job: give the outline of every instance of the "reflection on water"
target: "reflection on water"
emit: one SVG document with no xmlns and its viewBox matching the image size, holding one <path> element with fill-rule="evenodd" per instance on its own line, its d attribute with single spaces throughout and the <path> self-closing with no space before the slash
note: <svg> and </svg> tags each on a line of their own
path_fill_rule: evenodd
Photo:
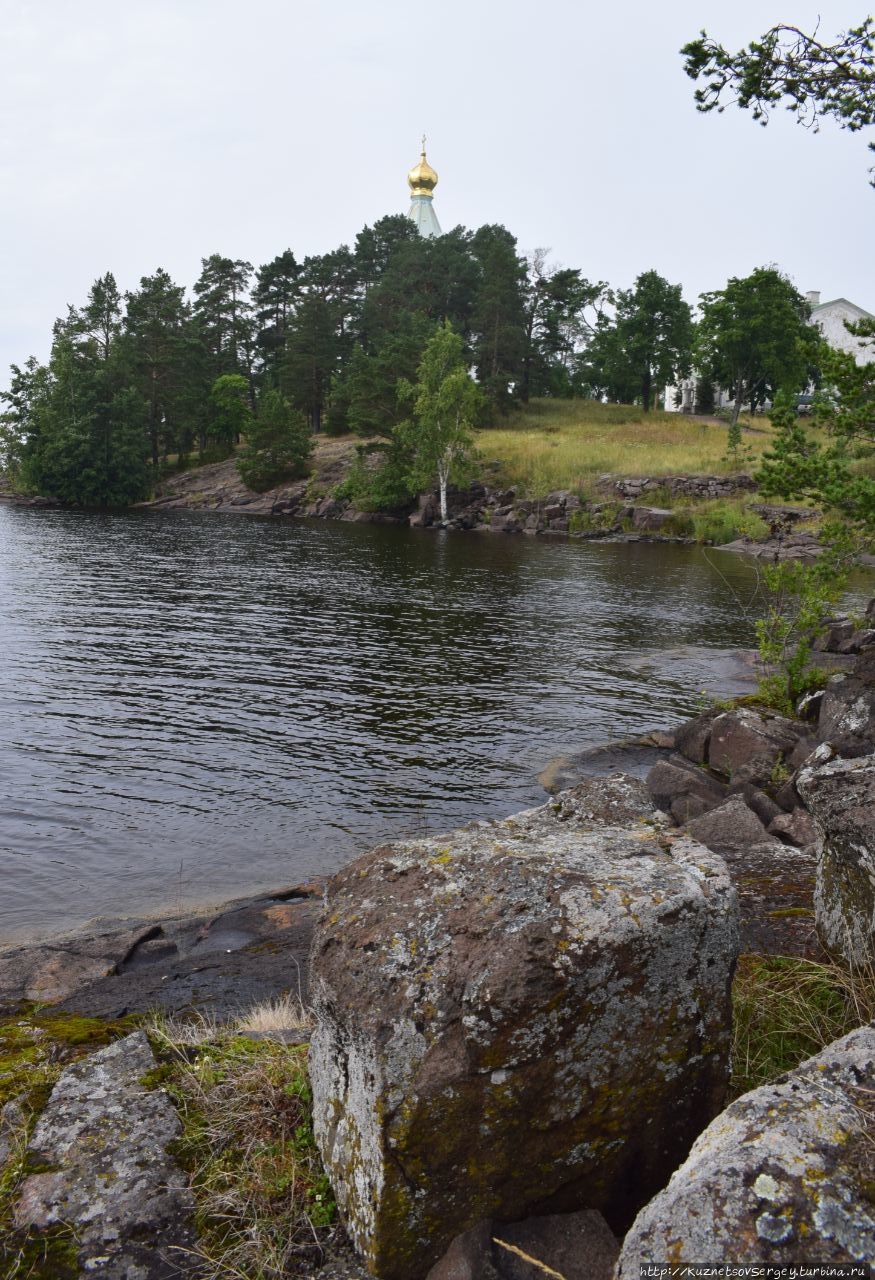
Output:
<svg viewBox="0 0 875 1280">
<path fill-rule="evenodd" d="M 753 643 L 746 609 L 755 585 L 753 568 L 741 559 L 696 548 L 548 541 L 503 536 L 445 535 L 358 525 L 269 521 L 185 513 L 97 514 L 0 509 L 0 768 L 5 785 L 0 803 L 0 940 L 58 931 L 92 917 L 174 908 L 284 884 L 336 867 L 382 837 L 507 813 L 542 800 L 535 776 L 551 757 L 675 721 L 694 708 L 700 691 L 720 679 L 719 650 Z"/>
</svg>

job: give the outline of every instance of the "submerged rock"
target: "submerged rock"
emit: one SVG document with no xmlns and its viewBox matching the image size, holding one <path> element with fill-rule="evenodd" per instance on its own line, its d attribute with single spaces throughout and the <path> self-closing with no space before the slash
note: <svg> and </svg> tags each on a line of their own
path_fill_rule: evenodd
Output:
<svg viewBox="0 0 875 1280">
<path fill-rule="evenodd" d="M 690 839 L 661 837 L 648 825 L 596 828 L 563 797 L 540 809 L 436 837 L 379 847 L 332 878 L 312 954 L 311 993 L 317 1020 L 310 1053 L 315 1125 L 319 1144 L 350 1234 L 369 1267 L 384 1280 L 423 1274 L 456 1235 L 484 1217 L 507 1220 L 586 1207 L 603 1211 L 613 1229 L 621 1229 L 685 1155 L 692 1140 L 721 1105 L 727 1074 L 730 976 L 737 949 L 736 897 L 721 859 Z"/>
<path fill-rule="evenodd" d="M 870 1196 L 875 1128 L 871 1092 L 875 1061 L 875 1029 L 863 1026 L 781 1078 L 738 1099 L 705 1130 L 667 1186 L 639 1215 L 623 1243 L 616 1280 L 638 1280 L 641 1265 L 669 1262 L 676 1266 L 711 1259 L 729 1259 L 780 1266 L 870 1262 L 875 1256 L 875 1216 Z"/>
</svg>

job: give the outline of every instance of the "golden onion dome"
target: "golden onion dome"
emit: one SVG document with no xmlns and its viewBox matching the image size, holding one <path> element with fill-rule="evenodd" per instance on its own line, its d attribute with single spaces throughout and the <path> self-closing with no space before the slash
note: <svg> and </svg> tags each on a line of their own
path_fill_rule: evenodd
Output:
<svg viewBox="0 0 875 1280">
<path fill-rule="evenodd" d="M 423 145 L 419 162 L 408 174 L 408 182 L 413 196 L 430 196 L 438 182 L 438 173 L 427 163 L 425 147 L 425 141 L 423 137 Z"/>
</svg>

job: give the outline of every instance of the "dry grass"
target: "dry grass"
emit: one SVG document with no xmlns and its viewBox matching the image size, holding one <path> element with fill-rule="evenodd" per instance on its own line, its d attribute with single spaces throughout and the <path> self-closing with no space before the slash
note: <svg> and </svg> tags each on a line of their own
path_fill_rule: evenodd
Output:
<svg viewBox="0 0 875 1280">
<path fill-rule="evenodd" d="M 501 427 L 479 431 L 476 444 L 484 462 L 498 464 L 501 483 L 515 486 L 521 494 L 537 497 L 558 489 L 587 492 L 600 474 L 664 476 L 676 474 L 724 474 L 739 469 L 726 461 L 727 425 L 674 413 L 651 412 L 647 416 L 634 406 L 604 405 L 594 401 L 539 400 L 513 416 Z M 773 437 L 768 418 L 756 418 L 755 429 L 744 433 L 743 450 L 750 451 L 751 458 L 740 462 L 746 468 L 769 446 Z"/>
<path fill-rule="evenodd" d="M 236 1019 L 234 1025 L 238 1031 L 263 1033 L 272 1031 L 307 1030 L 312 1026 L 312 1016 L 304 1007 L 299 998 L 286 994 L 252 1007 L 249 1011 Z"/>
<path fill-rule="evenodd" d="M 733 986 L 733 1008 L 732 1093 L 734 1097 L 769 1082 L 857 1027 L 875 1019 L 875 971 L 871 967 L 852 971 L 838 963 L 821 963 L 794 957 L 745 955 L 740 958 Z"/>
<path fill-rule="evenodd" d="M 218 1027 L 203 1018 L 169 1023 L 156 1017 L 148 1031 L 161 1058 L 160 1083 L 169 1092 L 183 1119 L 183 1133 L 174 1153 L 188 1171 L 197 1202 L 198 1248 L 196 1252 L 205 1276 L 221 1280 L 310 1276 L 336 1216 L 334 1201 L 313 1140 L 306 1046 L 248 1039 L 240 1030 L 286 1030 L 307 1024 L 299 1001 L 284 997 L 255 1008 L 227 1027 Z"/>
</svg>

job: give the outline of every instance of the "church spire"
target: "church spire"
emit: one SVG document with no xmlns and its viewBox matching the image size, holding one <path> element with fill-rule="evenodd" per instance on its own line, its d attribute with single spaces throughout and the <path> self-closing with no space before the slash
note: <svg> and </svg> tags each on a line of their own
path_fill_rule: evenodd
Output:
<svg viewBox="0 0 875 1280">
<path fill-rule="evenodd" d="M 421 236 L 426 237 L 434 237 L 442 234 L 433 206 L 433 191 L 438 181 L 438 174 L 428 163 L 426 157 L 426 138 L 423 134 L 420 161 L 408 172 L 408 181 L 411 191 L 411 205 L 407 215 L 414 221 Z"/>
</svg>

